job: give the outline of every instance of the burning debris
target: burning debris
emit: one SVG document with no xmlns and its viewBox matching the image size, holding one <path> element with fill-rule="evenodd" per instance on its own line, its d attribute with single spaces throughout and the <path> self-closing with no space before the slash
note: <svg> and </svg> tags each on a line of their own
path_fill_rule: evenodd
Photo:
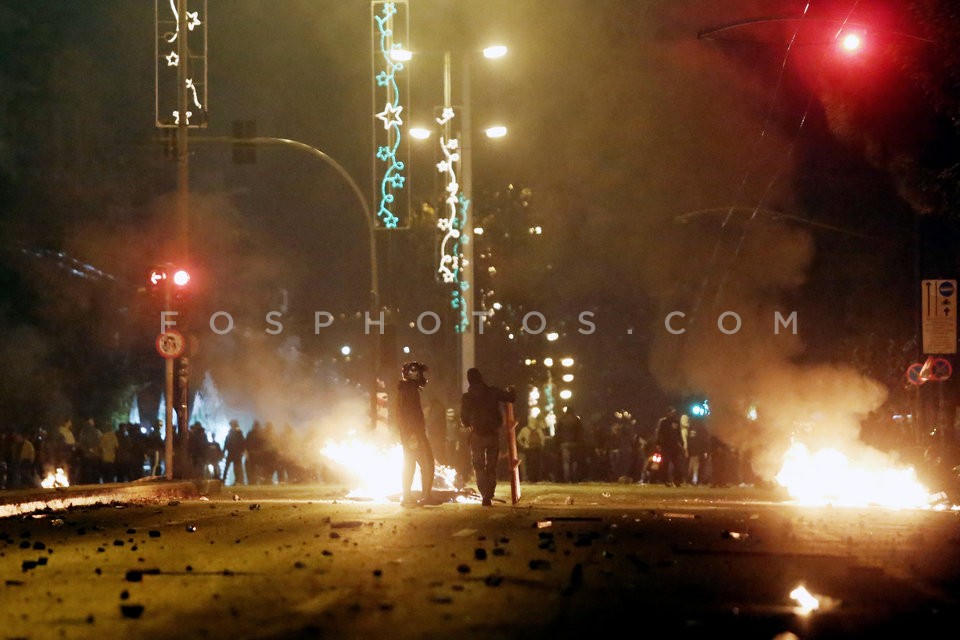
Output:
<svg viewBox="0 0 960 640">
<path fill-rule="evenodd" d="M 54 472 L 50 472 L 41 482 L 41 487 L 46 488 L 63 488 L 71 486 L 63 468 L 57 468 Z"/>
<path fill-rule="evenodd" d="M 913 468 L 893 468 L 879 458 L 865 459 L 855 463 L 837 449 L 829 448 L 812 453 L 802 444 L 796 443 L 785 453 L 783 466 L 775 478 L 799 504 L 815 506 L 881 506 L 895 508 L 931 508 L 934 497 L 919 481 Z"/>
<path fill-rule="evenodd" d="M 362 438 L 354 431 L 348 440 L 342 441 L 327 440 L 320 452 L 331 468 L 353 487 L 345 497 L 349 499 L 377 501 L 398 501 L 402 491 L 401 483 L 403 462 L 403 451 L 399 442 L 389 442 L 373 433 L 369 438 Z M 472 488 L 456 488 L 456 472 L 454 468 L 437 464 L 435 468 L 433 487 L 434 497 L 447 502 L 479 502 L 480 498 Z M 418 467 L 413 480 L 414 487 L 420 484 Z"/>
</svg>

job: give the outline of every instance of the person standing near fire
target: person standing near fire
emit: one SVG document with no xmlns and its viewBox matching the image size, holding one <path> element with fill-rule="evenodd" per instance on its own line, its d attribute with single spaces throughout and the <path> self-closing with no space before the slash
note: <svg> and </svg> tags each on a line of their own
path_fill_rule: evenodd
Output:
<svg viewBox="0 0 960 640">
<path fill-rule="evenodd" d="M 403 454 L 402 486 L 403 494 L 402 504 L 408 506 L 420 504 L 434 504 L 432 493 L 435 465 L 432 449 L 426 431 L 426 424 L 419 391 L 428 383 L 425 375 L 428 367 L 420 361 L 411 361 L 402 365 L 397 391 L 395 423 L 399 431 Z M 412 488 L 415 472 L 419 464 L 421 479 L 421 497 L 419 504 L 413 497 Z"/>
<path fill-rule="evenodd" d="M 468 390 L 461 398 L 461 424 L 470 431 L 470 445 L 472 461 L 483 506 L 491 506 L 496 487 L 500 442 L 500 430 L 504 425 L 499 403 L 514 402 L 516 393 L 511 385 L 503 389 L 486 384 L 478 368 L 470 368 L 467 372 Z"/>
</svg>

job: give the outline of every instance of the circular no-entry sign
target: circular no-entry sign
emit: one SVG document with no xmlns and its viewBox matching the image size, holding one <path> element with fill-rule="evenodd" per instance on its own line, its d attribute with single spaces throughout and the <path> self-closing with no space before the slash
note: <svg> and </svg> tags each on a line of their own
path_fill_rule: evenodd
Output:
<svg viewBox="0 0 960 640">
<path fill-rule="evenodd" d="M 913 384 L 919 386 L 923 384 L 926 380 L 921 377 L 921 372 L 923 367 L 923 363 L 916 363 L 911 365 L 908 368 L 906 373 L 908 381 Z"/>
<path fill-rule="evenodd" d="M 165 358 L 176 358 L 182 355 L 185 349 L 185 341 L 183 335 L 179 332 L 175 330 L 171 330 L 159 335 L 156 340 L 156 348 L 159 354 Z"/>
<path fill-rule="evenodd" d="M 931 379 L 940 380 L 946 380 L 952 375 L 952 366 L 947 358 L 939 357 L 934 360 L 931 369 Z"/>
</svg>

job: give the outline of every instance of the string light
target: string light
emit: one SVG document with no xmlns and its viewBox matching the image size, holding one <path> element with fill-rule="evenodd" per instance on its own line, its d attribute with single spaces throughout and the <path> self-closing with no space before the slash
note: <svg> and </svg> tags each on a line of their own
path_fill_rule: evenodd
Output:
<svg viewBox="0 0 960 640">
<path fill-rule="evenodd" d="M 377 147 L 376 158 L 384 164 L 385 168 L 381 181 L 380 200 L 377 216 L 385 228 L 396 228 L 400 218 L 390 209 L 395 200 L 394 191 L 404 188 L 405 178 L 402 173 L 405 167 L 404 163 L 396 157 L 401 141 L 400 126 L 403 122 L 401 116 L 403 107 L 400 103 L 400 93 L 395 74 L 403 70 L 403 64 L 393 52 L 402 50 L 402 44 L 392 44 L 394 16 L 397 12 L 396 2 L 384 2 L 380 16 L 374 16 L 379 33 L 380 53 L 384 66 L 375 76 L 377 86 L 386 88 L 387 99 L 383 110 L 375 116 L 383 121 L 387 136 L 387 144 Z"/>
<path fill-rule="evenodd" d="M 179 35 L 180 22 L 175 0 L 170 0 L 170 8 L 176 28 L 173 32 L 164 34 L 164 39 L 171 44 L 176 41 Z M 193 105 L 202 112 L 203 107 L 200 101 L 196 87 L 192 78 L 186 78 L 185 83 L 186 89 L 191 92 Z M 187 30 L 192 31 L 203 23 L 199 18 L 199 11 L 191 12 L 185 12 Z M 180 63 L 180 55 L 171 50 L 165 57 L 168 67 L 178 67 Z M 172 110 L 175 125 L 180 125 L 180 117 L 179 110 Z M 186 111 L 186 123 L 189 125 L 192 112 Z"/>
</svg>

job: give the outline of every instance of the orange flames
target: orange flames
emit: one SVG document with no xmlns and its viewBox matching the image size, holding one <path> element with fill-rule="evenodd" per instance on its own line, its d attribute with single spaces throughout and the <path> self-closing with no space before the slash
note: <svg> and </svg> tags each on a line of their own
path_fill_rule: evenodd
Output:
<svg viewBox="0 0 960 640">
<path fill-rule="evenodd" d="M 46 488 L 57 488 L 70 486 L 68 479 L 63 468 L 57 468 L 55 472 L 50 472 L 41 482 L 41 487 Z"/>
<path fill-rule="evenodd" d="M 811 453 L 803 443 L 794 443 L 784 456 L 783 464 L 775 479 L 785 488 L 797 503 L 814 506 L 879 506 L 895 508 L 931 508 L 936 498 L 919 482 L 913 467 L 893 468 L 878 457 L 866 458 L 854 462 L 837 449 L 827 448 Z"/>
</svg>

